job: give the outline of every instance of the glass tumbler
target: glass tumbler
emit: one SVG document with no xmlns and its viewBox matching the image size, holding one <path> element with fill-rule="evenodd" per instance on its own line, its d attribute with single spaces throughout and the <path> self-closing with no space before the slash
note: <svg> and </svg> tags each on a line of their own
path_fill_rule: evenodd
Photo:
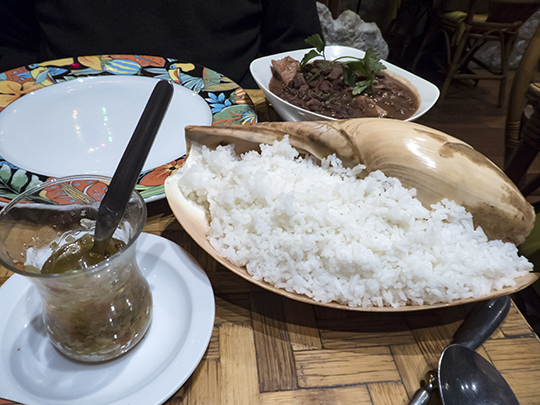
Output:
<svg viewBox="0 0 540 405">
<path fill-rule="evenodd" d="M 141 273 L 136 260 L 136 242 L 145 224 L 147 212 L 145 203 L 138 192 L 133 192 L 124 215 L 113 236 L 123 247 L 103 261 L 83 269 L 69 269 L 65 272 L 45 274 L 41 272 L 42 266 L 56 249 L 85 235 L 93 235 L 99 205 L 110 181 L 108 177 L 93 175 L 82 175 L 53 179 L 24 192 L 0 211 L 0 264 L 13 272 L 25 277 L 35 285 L 42 301 L 43 319 L 50 341 L 60 352 L 73 359 L 86 362 L 99 362 L 112 359 L 128 351 L 138 343 L 148 330 L 152 316 L 152 297 L 148 282 Z"/>
</svg>

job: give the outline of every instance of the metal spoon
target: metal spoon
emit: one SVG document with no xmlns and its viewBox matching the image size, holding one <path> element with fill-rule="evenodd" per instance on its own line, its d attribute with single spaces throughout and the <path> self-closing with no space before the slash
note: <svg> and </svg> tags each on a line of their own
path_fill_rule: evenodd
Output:
<svg viewBox="0 0 540 405">
<path fill-rule="evenodd" d="M 443 405 L 520 405 L 509 385 L 493 365 L 473 350 L 461 345 L 450 345 L 444 350 L 440 360 L 439 371 L 440 392 Z"/>
<path fill-rule="evenodd" d="M 121 219 L 133 190 L 152 145 L 173 94 L 172 83 L 166 80 L 160 80 L 155 87 L 126 149 L 116 169 L 110 184 L 99 208 L 95 230 L 93 251 L 101 254 L 105 253 L 106 247 Z"/>
<path fill-rule="evenodd" d="M 62 246 L 46 261 L 42 269 L 42 273 L 62 273 L 66 271 L 84 269 L 97 264 L 105 258 L 108 244 L 125 212 L 126 207 L 150 150 L 173 93 L 173 88 L 170 82 L 162 80 L 155 86 L 129 142 L 117 167 L 105 195 L 100 204 L 97 215 L 93 242 L 85 236 Z"/>
<path fill-rule="evenodd" d="M 489 338 L 502 322 L 505 318 L 509 311 L 510 305 L 510 296 L 503 296 L 480 302 L 473 312 L 466 318 L 455 333 L 451 344 L 458 344 L 473 351 L 477 349 Z M 432 392 L 437 390 L 439 387 L 437 370 L 431 370 L 427 375 L 425 385 L 415 392 L 408 405 L 425 405 L 429 402 Z"/>
</svg>

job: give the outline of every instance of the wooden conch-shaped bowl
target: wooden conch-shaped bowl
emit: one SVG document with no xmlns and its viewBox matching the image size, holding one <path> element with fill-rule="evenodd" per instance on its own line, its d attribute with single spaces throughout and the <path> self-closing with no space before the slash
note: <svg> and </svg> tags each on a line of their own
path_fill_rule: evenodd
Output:
<svg viewBox="0 0 540 405">
<path fill-rule="evenodd" d="M 310 153 L 319 159 L 335 153 L 343 162 L 344 166 L 353 166 L 361 163 L 367 166 L 366 172 L 381 170 L 385 175 L 398 178 L 405 187 L 417 189 L 417 198 L 427 207 L 445 198 L 452 200 L 472 213 L 475 226 L 481 226 L 489 239 L 500 239 L 520 245 L 533 228 L 535 216 L 534 210 L 517 188 L 496 165 L 466 143 L 444 133 L 419 124 L 387 119 L 364 118 L 333 121 L 309 122 L 276 122 L 222 127 L 186 126 L 187 160 L 197 158 L 201 145 L 214 149 L 219 145 L 234 144 L 237 154 L 259 148 L 260 143 L 271 143 L 288 135 L 290 144 L 303 153 Z M 333 302 L 321 303 L 306 296 L 286 291 L 259 280 L 254 280 L 244 267 L 237 266 L 221 256 L 209 243 L 206 236 L 209 225 L 203 208 L 185 199 L 171 176 L 165 183 L 166 196 L 174 214 L 187 233 L 211 256 L 230 270 L 253 283 L 271 291 L 301 302 L 348 310 L 383 312 L 410 311 L 457 305 L 483 300 L 516 292 L 538 280 L 539 274 L 532 273 L 516 279 L 516 285 L 499 290 L 477 299 L 463 299 L 444 304 L 398 307 L 351 307 Z"/>
</svg>

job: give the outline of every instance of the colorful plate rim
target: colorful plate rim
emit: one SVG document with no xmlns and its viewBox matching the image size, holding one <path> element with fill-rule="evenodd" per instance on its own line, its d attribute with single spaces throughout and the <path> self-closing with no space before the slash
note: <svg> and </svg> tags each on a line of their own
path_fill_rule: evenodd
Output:
<svg viewBox="0 0 540 405">
<path fill-rule="evenodd" d="M 98 55 L 64 58 L 31 64 L 0 73 L 0 113 L 9 105 L 21 97 L 46 87 L 78 78 L 114 75 L 151 77 L 157 79 L 168 79 L 195 92 L 201 96 L 212 111 L 212 126 L 243 124 L 250 124 L 257 121 L 255 109 L 252 101 L 243 88 L 230 79 L 215 71 L 180 59 L 141 55 L 125 55 Z M 44 174 L 28 171 L 9 162 L 0 156 L 0 206 L 5 205 L 25 191 L 51 178 Z M 137 182 L 136 188 L 147 202 L 165 198 L 164 185 L 165 179 L 172 174 L 182 165 L 185 154 L 172 161 L 141 173 Z"/>
</svg>

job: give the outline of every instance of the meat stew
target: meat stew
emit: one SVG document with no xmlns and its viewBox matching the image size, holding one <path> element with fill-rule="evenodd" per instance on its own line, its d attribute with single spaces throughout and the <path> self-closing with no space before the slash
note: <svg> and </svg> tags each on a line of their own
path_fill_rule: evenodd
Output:
<svg viewBox="0 0 540 405">
<path fill-rule="evenodd" d="M 417 110 L 419 106 L 419 102 L 417 94 L 403 83 L 384 71 L 376 72 L 376 80 L 373 85 L 373 94 L 363 93 L 354 96 L 352 92 L 353 88 L 344 82 L 342 64 L 338 62 L 330 64 L 323 60 L 315 60 L 303 66 L 293 58 L 287 57 L 277 61 L 272 61 L 273 76 L 269 84 L 269 89 L 279 97 L 294 105 L 307 110 L 337 119 L 368 117 L 383 117 L 404 120 L 411 117 Z M 358 75 L 357 80 L 362 80 L 362 76 Z"/>
</svg>

